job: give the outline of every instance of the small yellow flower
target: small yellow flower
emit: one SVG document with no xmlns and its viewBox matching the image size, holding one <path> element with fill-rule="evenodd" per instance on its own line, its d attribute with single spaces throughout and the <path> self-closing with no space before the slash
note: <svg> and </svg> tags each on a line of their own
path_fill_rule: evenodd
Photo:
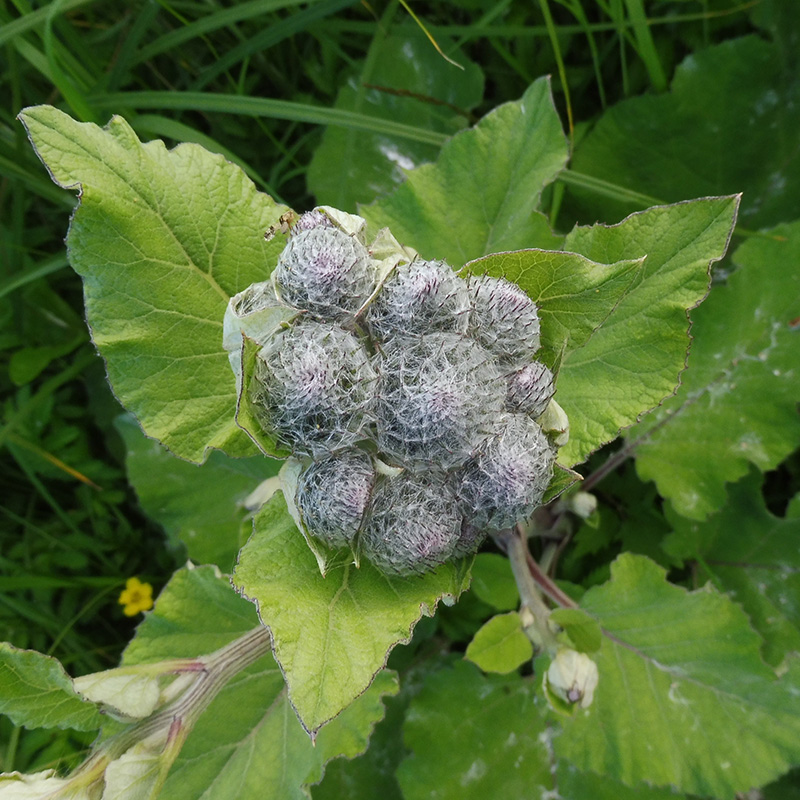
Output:
<svg viewBox="0 0 800 800">
<path fill-rule="evenodd" d="M 124 606 L 123 613 L 127 616 L 131 617 L 140 612 L 153 608 L 152 587 L 149 583 L 143 583 L 136 577 L 132 577 L 127 580 L 126 587 L 121 593 L 118 600 L 119 603 Z"/>
</svg>

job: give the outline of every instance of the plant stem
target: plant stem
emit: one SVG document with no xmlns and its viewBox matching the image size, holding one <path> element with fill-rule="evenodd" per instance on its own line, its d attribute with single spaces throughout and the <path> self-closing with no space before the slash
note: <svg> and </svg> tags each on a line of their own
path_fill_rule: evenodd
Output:
<svg viewBox="0 0 800 800">
<path fill-rule="evenodd" d="M 521 610 L 525 633 L 538 649 L 554 650 L 556 643 L 555 637 L 548 624 L 550 610 L 545 603 L 529 568 L 529 561 L 532 557 L 528 549 L 527 540 L 517 527 L 498 534 L 497 538 L 505 547 L 520 596 L 522 606 Z M 524 620 L 526 609 L 533 618 L 529 623 Z"/>
<path fill-rule="evenodd" d="M 271 635 L 265 627 L 259 626 L 208 656 L 186 660 L 186 665 L 193 661 L 202 665 L 193 683 L 172 702 L 160 710 L 104 742 L 71 776 L 77 787 L 98 780 L 110 762 L 118 758 L 136 744 L 148 739 L 158 740 L 163 736 L 162 767 L 163 779 L 197 720 L 221 690 L 235 676 L 271 650 Z M 183 659 L 166 662 L 169 666 L 182 665 Z"/>
<path fill-rule="evenodd" d="M 577 604 L 557 586 L 553 580 L 545 573 L 527 549 L 525 547 L 527 556 L 527 567 L 535 583 L 548 597 L 562 607 L 576 608 Z"/>
</svg>

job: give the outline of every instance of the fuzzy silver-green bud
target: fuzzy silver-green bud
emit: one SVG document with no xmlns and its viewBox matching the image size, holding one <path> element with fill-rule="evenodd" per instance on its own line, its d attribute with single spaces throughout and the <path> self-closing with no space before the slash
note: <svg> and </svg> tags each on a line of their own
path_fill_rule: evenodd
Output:
<svg viewBox="0 0 800 800">
<path fill-rule="evenodd" d="M 273 277 L 277 292 L 283 302 L 308 312 L 319 319 L 337 321 L 355 314 L 374 289 L 375 276 L 367 249 L 359 240 L 336 228 L 318 224 L 291 236 L 279 259 Z"/>
<path fill-rule="evenodd" d="M 338 548 L 352 545 L 360 527 L 375 481 L 375 471 L 368 455 L 360 450 L 352 449 L 339 452 L 311 464 L 299 477 L 295 501 L 306 529 L 331 547 Z"/>
<path fill-rule="evenodd" d="M 374 336 L 381 340 L 396 335 L 414 336 L 437 331 L 446 331 L 462 333 L 466 331 L 471 306 L 467 286 L 445 261 L 416 260 L 400 263 L 382 287 L 380 292 L 367 311 L 367 321 Z"/>
<path fill-rule="evenodd" d="M 506 391 L 505 382 L 492 357 L 472 340 L 448 333 L 433 333 L 414 339 L 394 338 L 385 345 L 377 367 L 379 374 L 377 413 L 378 446 L 381 451 L 397 462 L 415 468 L 432 464 L 444 470 L 462 465 L 480 446 L 492 430 L 493 417 L 502 410 Z"/>
<path fill-rule="evenodd" d="M 470 317 L 470 333 L 490 352 L 497 356 L 502 363 L 511 366 L 521 366 L 532 360 L 534 354 L 540 345 L 540 322 L 536 305 L 520 287 L 504 279 L 480 275 L 470 277 L 469 287 L 472 303 L 472 311 Z"/>
<path fill-rule="evenodd" d="M 455 499 L 443 481 L 430 473 L 423 477 L 404 472 L 397 477 L 384 479 L 376 487 L 360 537 L 362 553 L 385 575 L 405 575 L 422 574 L 451 559 L 461 535 L 462 517 Z"/>
<path fill-rule="evenodd" d="M 253 404 L 259 409 L 265 429 L 274 431 L 297 453 L 319 456 L 350 446 L 369 435 L 376 377 L 366 351 L 353 335 L 334 325 L 304 320 L 275 336 L 259 353 L 253 384 Z"/>
<path fill-rule="evenodd" d="M 555 454 L 541 428 L 530 418 L 523 415 L 505 414 L 499 422 L 497 435 L 488 440 L 480 453 L 465 466 L 457 493 L 465 518 L 477 527 L 498 530 L 512 526 L 519 520 L 529 516 L 540 503 L 552 477 Z"/>
</svg>

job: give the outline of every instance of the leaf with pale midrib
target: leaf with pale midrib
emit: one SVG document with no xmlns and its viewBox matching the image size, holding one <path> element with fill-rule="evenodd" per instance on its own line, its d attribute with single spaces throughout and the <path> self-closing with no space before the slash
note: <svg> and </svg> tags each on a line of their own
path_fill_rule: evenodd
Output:
<svg viewBox="0 0 800 800">
<path fill-rule="evenodd" d="M 432 614 L 437 603 L 445 596 L 457 597 L 468 585 L 468 568 L 465 562 L 448 563 L 422 576 L 387 578 L 364 559 L 356 569 L 349 554 L 341 554 L 339 565 L 330 565 L 323 578 L 314 556 L 289 515 L 283 495 L 278 492 L 254 519 L 254 534 L 242 550 L 234 574 L 234 583 L 245 596 L 256 602 L 262 619 L 273 634 L 275 654 L 285 675 L 291 700 L 305 727 L 313 733 L 338 714 L 367 688 L 375 675 L 384 667 L 389 651 L 400 642 L 408 640 L 422 614 Z"/>
<path fill-rule="evenodd" d="M 326 762 L 341 756 L 352 758 L 365 750 L 373 725 L 383 717 L 382 696 L 397 692 L 395 675 L 387 670 L 378 675 L 372 687 L 320 733 L 314 746 L 299 722 L 288 700 L 284 678 L 272 655 L 266 655 L 231 680 L 201 716 L 171 770 L 161 796 L 175 800 L 307 800 L 307 786 L 321 779 Z M 211 566 L 177 571 L 158 598 L 154 611 L 147 615 L 125 652 L 123 663 L 129 665 L 205 654 L 232 641 L 259 624 L 254 606 L 234 593 L 227 578 Z"/>
<path fill-rule="evenodd" d="M 780 681 L 760 658 L 760 640 L 740 606 L 708 586 L 690 593 L 665 581 L 665 572 L 647 558 L 625 554 L 613 562 L 611 581 L 588 591 L 581 600 L 581 608 L 598 620 L 605 633 L 602 649 L 594 655 L 601 676 L 592 707 L 563 722 L 564 730 L 554 741 L 556 753 L 579 768 L 616 778 L 631 786 L 642 781 L 700 795 L 732 800 L 734 795 L 777 778 L 800 759 L 800 670 L 794 661 Z"/>
<path fill-rule="evenodd" d="M 196 145 L 186 143 L 168 151 L 160 140 L 142 144 L 122 117 L 114 117 L 105 128 L 77 122 L 53 107 L 41 106 L 25 109 L 20 116 L 35 148 L 56 184 L 80 190 L 80 204 L 73 217 L 67 240 L 70 263 L 83 279 L 87 316 L 94 341 L 106 361 L 109 379 L 116 396 L 137 418 L 148 435 L 162 441 L 176 456 L 201 463 L 210 447 L 238 456 L 256 453 L 255 448 L 235 423 L 236 386 L 222 343 L 222 320 L 229 298 L 252 283 L 268 278 L 283 244 L 281 235 L 266 244 L 262 235 L 287 209 L 258 191 L 241 169 Z"/>
</svg>

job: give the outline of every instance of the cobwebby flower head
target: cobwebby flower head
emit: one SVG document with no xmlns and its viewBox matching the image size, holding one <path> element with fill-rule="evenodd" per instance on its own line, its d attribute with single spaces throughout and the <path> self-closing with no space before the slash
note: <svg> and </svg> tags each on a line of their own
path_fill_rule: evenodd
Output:
<svg viewBox="0 0 800 800">
<path fill-rule="evenodd" d="M 407 471 L 394 478 L 388 478 L 379 483 L 373 495 L 369 516 L 364 525 L 360 540 L 364 555 L 385 575 L 405 575 L 422 574 L 451 559 L 461 536 L 462 516 L 453 497 L 442 478 L 434 473 L 420 478 Z"/>
<path fill-rule="evenodd" d="M 275 287 L 282 302 L 306 311 L 320 319 L 332 321 L 341 320 L 355 314 L 373 290 L 376 277 L 366 247 L 354 237 L 337 228 L 318 225 L 292 235 L 281 255 L 273 275 Z"/>
<path fill-rule="evenodd" d="M 444 470 L 459 466 L 475 452 L 491 431 L 492 418 L 502 410 L 506 388 L 504 381 L 492 358 L 475 342 L 452 333 L 432 333 L 416 339 L 394 338 L 384 346 L 382 358 L 378 362 L 379 382 L 377 411 L 378 443 L 380 450 L 401 464 L 412 466 L 434 465 Z"/>
</svg>

